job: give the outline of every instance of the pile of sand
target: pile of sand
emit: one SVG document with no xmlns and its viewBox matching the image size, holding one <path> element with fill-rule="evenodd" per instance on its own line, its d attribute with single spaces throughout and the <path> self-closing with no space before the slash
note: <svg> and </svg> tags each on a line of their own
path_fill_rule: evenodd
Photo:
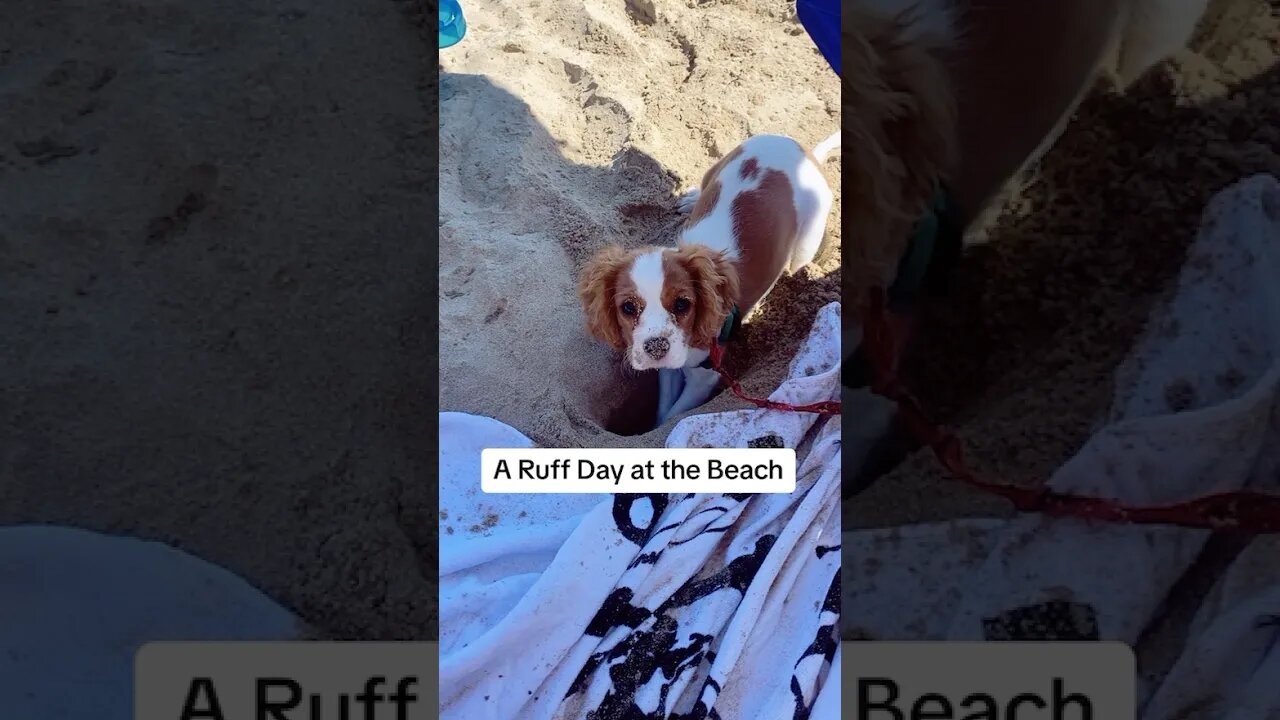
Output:
<svg viewBox="0 0 1280 720">
<path fill-rule="evenodd" d="M 753 133 L 783 133 L 811 146 L 838 129 L 839 81 L 793 16 L 792 5 L 784 0 L 699 4 L 546 0 L 535 3 L 464 3 L 470 30 L 461 44 L 442 51 L 440 156 L 441 316 L 441 408 L 487 415 L 508 423 L 541 444 L 555 446 L 661 446 L 671 425 L 633 437 L 615 433 L 649 430 L 655 373 L 624 374 L 612 351 L 586 335 L 575 280 L 583 262 L 604 244 L 671 244 L 680 221 L 673 200 L 719 158 Z M 763 395 L 773 390 L 821 306 L 839 297 L 839 212 L 830 217 L 828 248 L 816 265 L 777 286 L 732 353 L 748 389 Z M 700 412 L 740 405 L 722 395 Z M 827 163 L 829 182 L 839 188 L 838 161 Z"/>
</svg>

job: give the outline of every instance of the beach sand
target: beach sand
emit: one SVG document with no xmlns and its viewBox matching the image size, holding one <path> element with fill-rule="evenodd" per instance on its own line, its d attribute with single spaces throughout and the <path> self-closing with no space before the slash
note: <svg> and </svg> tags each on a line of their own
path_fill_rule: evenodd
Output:
<svg viewBox="0 0 1280 720">
<path fill-rule="evenodd" d="M 225 0 L 204 5 L 134 2 L 79 5 L 14 0 L 0 29 L 0 280 L 0 523 L 55 523 L 161 540 L 232 570 L 332 637 L 427 638 L 435 629 L 436 439 L 431 436 L 436 302 L 424 279 L 432 264 L 427 213 L 436 179 L 428 127 L 434 34 L 424 2 L 307 3 Z M 623 436 L 603 427 L 634 432 L 646 379 L 619 376 L 607 350 L 585 336 L 573 289 L 576 268 L 605 242 L 669 241 L 678 223 L 672 198 L 752 132 L 782 132 L 813 145 L 838 125 L 838 82 L 781 0 L 691 3 L 533 1 L 511 4 L 465 2 L 472 29 L 442 60 L 440 349 L 441 408 L 496 416 L 544 445 L 659 446 L 666 430 Z M 1085 106 L 1030 188 L 964 266 L 954 299 L 936 310 L 911 370 L 920 393 L 963 432 L 979 467 L 1016 478 L 1042 476 L 1079 445 L 1107 401 L 1113 369 L 1178 264 L 1206 198 L 1243 174 L 1280 168 L 1280 81 L 1273 69 L 1276 29 L 1262 0 L 1248 0 L 1255 17 L 1242 42 L 1188 55 L 1125 98 L 1096 97 Z M 773 390 L 818 308 L 839 297 L 839 252 L 826 252 L 813 269 L 781 283 L 735 347 L 732 365 L 756 395 Z M 996 510 L 944 484 L 921 455 L 850 504 L 846 527 Z M 742 407 L 722 394 L 701 411 Z M 838 188 L 838 162 L 826 174 Z"/>
<path fill-rule="evenodd" d="M 436 621 L 434 378 L 425 370 L 434 351 L 435 299 L 423 283 L 435 260 L 428 242 L 435 174 L 428 123 L 431 111 L 427 36 L 396 2 L 221 0 L 212 3 L 124 2 L 70 4 L 19 0 L 5 3 L 0 42 L 0 523 L 54 523 L 160 540 L 227 568 L 333 636 L 375 638 L 429 637 Z"/>
<path fill-rule="evenodd" d="M 436 445 L 433 414 L 436 301 L 430 286 L 435 158 L 428 131 L 434 107 L 434 14 L 422 0 L 351 3 L 325 0 L 289 6 L 263 0 L 227 0 L 199 6 L 133 1 L 75 7 L 25 0 L 7 4 L 0 36 L 0 265 L 0 523 L 55 523 L 163 541 L 233 571 L 297 614 L 320 636 L 422 639 L 436 634 Z M 622 8 L 595 11 L 573 1 L 513 4 L 500 16 L 480 3 L 467 3 L 471 29 L 463 43 L 445 52 L 443 206 L 442 407 L 495 415 L 543 442 L 592 444 L 601 431 L 583 419 L 584 393 L 611 399 L 617 391 L 592 384 L 602 356 L 594 342 L 566 350 L 582 323 L 571 288 L 575 265 L 607 238 L 638 240 L 673 231 L 672 193 L 751 132 L 782 131 L 813 144 L 837 129 L 838 83 L 782 2 L 661 8 L 650 23 Z M 838 276 L 786 281 L 749 336 L 780 338 L 742 351 L 752 389 L 768 392 L 820 306 L 837 297 Z M 823 256 L 822 274 L 838 266 L 838 255 Z M 659 444 L 654 435 L 615 442 Z"/>
<path fill-rule="evenodd" d="M 652 431 L 655 373 L 625 373 L 613 351 L 587 335 L 576 291 L 577 273 L 590 255 L 609 243 L 671 245 L 682 218 L 675 210 L 675 197 L 697 183 L 713 163 L 752 134 L 781 133 L 811 147 L 838 129 L 839 82 L 782 0 L 701 4 L 565 1 L 510 4 L 475 2 L 464 5 L 470 30 L 461 44 L 442 51 L 440 175 L 441 293 L 441 408 L 487 415 L 508 423 L 542 445 L 576 447 L 661 446 L 674 421 Z M 821 306 L 839 297 L 839 212 L 831 213 L 826 250 L 815 265 L 778 284 L 731 352 L 748 390 L 766 396 L 778 382 Z M 722 394 L 697 413 L 742 406 Z M 825 163 L 830 184 L 839 189 L 838 160 Z"/>
</svg>

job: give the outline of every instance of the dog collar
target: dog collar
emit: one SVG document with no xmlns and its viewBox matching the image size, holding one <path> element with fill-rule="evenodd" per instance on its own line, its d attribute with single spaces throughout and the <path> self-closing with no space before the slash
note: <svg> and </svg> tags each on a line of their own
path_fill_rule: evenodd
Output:
<svg viewBox="0 0 1280 720">
<path fill-rule="evenodd" d="M 740 318 L 740 308 L 735 303 L 723 324 L 719 334 L 716 340 L 716 344 L 722 348 L 732 336 L 733 332 L 737 328 L 737 323 Z M 711 359 L 713 358 L 709 357 L 700 362 L 698 367 L 709 369 L 713 369 Z"/>
<path fill-rule="evenodd" d="M 900 261 L 895 279 L 886 294 L 888 310 L 898 314 L 906 314 L 926 291 L 938 290 L 947 273 L 960 257 L 963 243 L 963 226 L 957 221 L 954 205 L 945 186 L 938 183 L 930 207 L 915 225 L 906 251 Z M 871 382 L 871 371 L 863 346 L 858 346 L 847 359 L 842 368 L 842 382 L 846 387 L 855 388 L 864 387 Z"/>
<path fill-rule="evenodd" d="M 896 312 L 907 311 L 925 291 L 935 289 L 958 259 L 962 250 L 963 227 L 956 221 L 954 205 L 945 186 L 939 183 L 936 187 L 930 207 L 915 225 L 906 251 L 899 264 L 896 277 L 888 292 L 889 307 Z"/>
<path fill-rule="evenodd" d="M 726 318 L 718 336 L 717 341 L 722 345 L 730 339 L 740 317 L 740 310 L 737 304 L 735 304 Z"/>
</svg>

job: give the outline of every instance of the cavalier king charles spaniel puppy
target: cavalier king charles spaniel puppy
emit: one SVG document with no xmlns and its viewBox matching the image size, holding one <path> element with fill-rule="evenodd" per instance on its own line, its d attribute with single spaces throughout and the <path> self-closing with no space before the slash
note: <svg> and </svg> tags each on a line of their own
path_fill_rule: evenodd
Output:
<svg viewBox="0 0 1280 720">
<path fill-rule="evenodd" d="M 841 144 L 838 132 L 809 151 L 792 138 L 778 135 L 757 135 L 746 140 L 707 171 L 699 187 L 680 198 L 680 210 L 689 214 L 674 247 L 604 248 L 588 261 L 580 277 L 579 293 L 590 334 L 623 352 L 625 362 L 635 370 L 673 370 L 660 376 L 659 422 L 704 402 L 719 380 L 715 373 L 700 366 L 708 359 L 712 343 L 723 337 L 736 319 L 744 317 L 763 300 L 784 272 L 794 273 L 811 262 L 822 245 L 833 196 L 820 165 Z"/>
</svg>

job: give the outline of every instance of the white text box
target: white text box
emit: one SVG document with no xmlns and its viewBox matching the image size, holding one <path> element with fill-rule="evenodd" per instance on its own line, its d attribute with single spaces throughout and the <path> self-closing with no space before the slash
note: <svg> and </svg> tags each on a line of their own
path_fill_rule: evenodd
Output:
<svg viewBox="0 0 1280 720">
<path fill-rule="evenodd" d="M 489 493 L 792 493 L 796 483 L 795 450 L 770 448 L 730 449 L 539 449 L 486 449 L 481 452 L 481 488 Z"/>
</svg>

